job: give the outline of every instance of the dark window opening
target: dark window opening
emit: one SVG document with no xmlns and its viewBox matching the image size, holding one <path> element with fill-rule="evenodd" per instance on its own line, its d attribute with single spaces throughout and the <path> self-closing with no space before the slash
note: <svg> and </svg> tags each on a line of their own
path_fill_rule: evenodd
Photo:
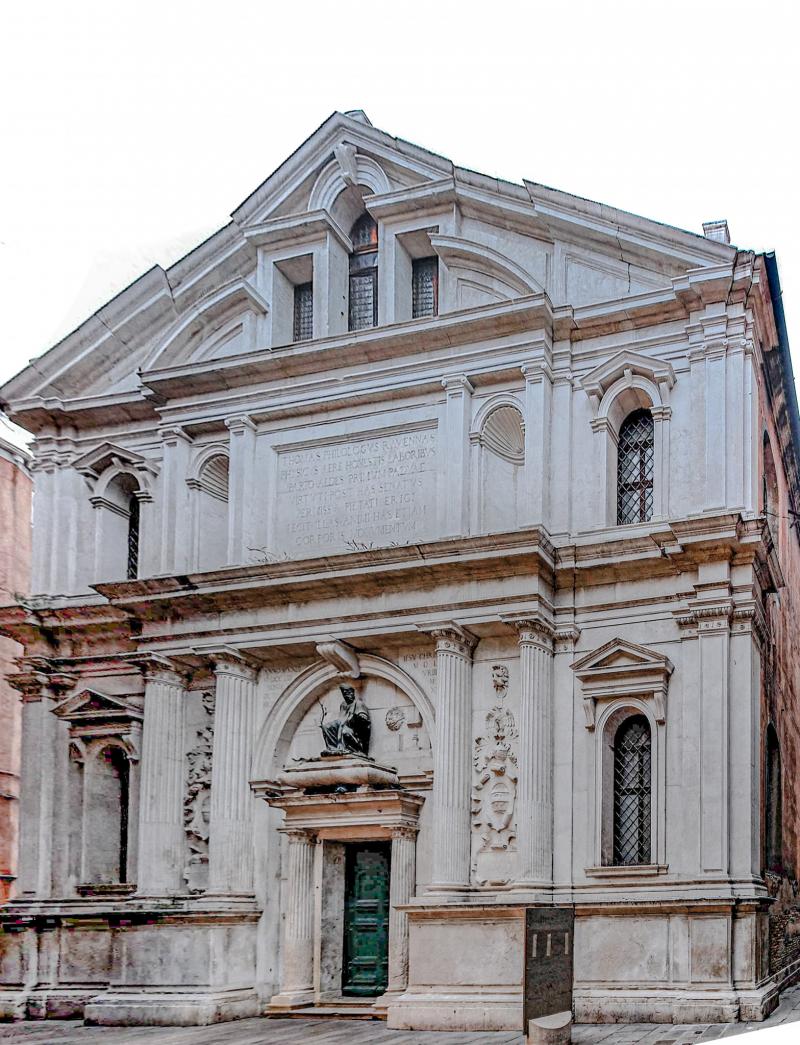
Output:
<svg viewBox="0 0 800 1045">
<path fill-rule="evenodd" d="M 294 305 L 293 338 L 295 342 L 313 338 L 313 282 L 308 282 L 294 286 Z"/>
<path fill-rule="evenodd" d="M 412 318 L 418 318 L 428 316 L 434 316 L 438 314 L 438 290 L 439 278 L 437 257 L 413 259 L 412 266 Z"/>
<path fill-rule="evenodd" d="M 766 745 L 766 791 L 765 816 L 766 870 L 779 873 L 783 870 L 782 821 L 782 776 L 780 746 L 775 728 L 771 723 L 767 728 Z"/>
<path fill-rule="evenodd" d="M 653 509 L 654 449 L 654 423 L 649 410 L 635 410 L 625 420 L 620 428 L 618 444 L 617 493 L 617 524 L 623 524 L 645 522 L 651 520 Z"/>
<path fill-rule="evenodd" d="M 649 724 L 645 716 L 637 715 L 626 719 L 617 730 L 614 743 L 613 865 L 638 865 L 651 863 L 651 738 Z"/>
<path fill-rule="evenodd" d="M 356 222 L 351 231 L 351 241 L 353 245 L 353 252 L 350 256 L 349 275 L 349 292 L 348 329 L 353 332 L 377 326 L 378 314 L 378 229 L 377 224 L 370 215 L 364 214 Z"/>
<path fill-rule="evenodd" d="M 127 551 L 127 564 L 126 575 L 127 579 L 136 579 L 138 575 L 139 557 L 140 523 L 140 505 L 137 495 L 133 494 L 130 498 L 128 506 L 129 511 Z"/>
</svg>

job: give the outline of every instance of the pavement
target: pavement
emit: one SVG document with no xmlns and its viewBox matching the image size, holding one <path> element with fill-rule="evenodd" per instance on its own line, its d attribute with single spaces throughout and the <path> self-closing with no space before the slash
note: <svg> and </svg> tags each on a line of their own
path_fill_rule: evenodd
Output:
<svg viewBox="0 0 800 1045">
<path fill-rule="evenodd" d="M 513 1032 L 428 1032 L 391 1030 L 379 1021 L 254 1018 L 204 1027 L 180 1028 L 150 1027 L 89 1027 L 78 1021 L 30 1021 L 0 1024 L 0 1043 L 19 1045 L 158 1045 L 314 1045 L 485 1045 L 524 1045 L 524 1035 Z M 755 1030 L 800 1021 L 800 989 L 800 985 L 784 991 L 779 1006 L 768 1019 L 760 1023 L 678 1025 L 654 1024 L 577 1025 L 573 1028 L 572 1045 L 692 1045 L 737 1036 Z"/>
</svg>

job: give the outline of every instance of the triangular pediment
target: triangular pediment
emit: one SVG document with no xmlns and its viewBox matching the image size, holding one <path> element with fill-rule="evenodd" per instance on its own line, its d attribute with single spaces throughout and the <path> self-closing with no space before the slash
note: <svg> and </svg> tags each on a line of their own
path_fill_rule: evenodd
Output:
<svg viewBox="0 0 800 1045">
<path fill-rule="evenodd" d="M 87 722 L 100 720 L 141 719 L 143 714 L 140 708 L 122 698 L 109 695 L 87 688 L 71 696 L 56 706 L 52 712 L 59 717 L 73 723 Z"/>
<path fill-rule="evenodd" d="M 145 458 L 130 450 L 104 440 L 104 442 L 74 460 L 73 467 L 81 474 L 89 478 L 97 478 L 108 468 L 112 466 L 123 468 L 128 467 L 133 468 L 145 466 Z"/>
<path fill-rule="evenodd" d="M 332 114 L 232 212 L 230 221 L 170 267 L 154 266 L 1 389 L 13 415 L 35 430 L 53 424 L 53 417 L 93 410 L 101 423 L 121 417 L 153 421 L 155 396 L 140 377 L 145 371 L 243 356 L 281 343 L 268 337 L 275 300 L 259 273 L 259 250 L 281 251 L 337 239 L 346 252 L 354 218 L 366 208 L 377 220 L 419 223 L 414 232 L 430 228 L 432 249 L 452 271 L 451 312 L 546 292 L 554 304 L 575 306 L 670 288 L 689 271 L 717 267 L 722 280 L 736 256 L 735 247 L 530 182 L 514 184 L 454 166 L 451 160 L 373 127 L 363 111 Z M 688 284 L 682 292 L 690 303 L 694 292 Z"/>
<path fill-rule="evenodd" d="M 576 660 L 571 666 L 580 679 L 619 673 L 625 675 L 656 672 L 662 674 L 671 674 L 673 666 L 667 657 L 647 647 L 638 645 L 621 638 L 616 638 Z"/>
<path fill-rule="evenodd" d="M 588 395 L 601 399 L 609 388 L 628 373 L 643 377 L 657 386 L 665 385 L 668 391 L 675 385 L 675 374 L 672 365 L 667 361 L 646 356 L 630 350 L 622 350 L 596 367 L 583 377 L 581 384 Z"/>
</svg>

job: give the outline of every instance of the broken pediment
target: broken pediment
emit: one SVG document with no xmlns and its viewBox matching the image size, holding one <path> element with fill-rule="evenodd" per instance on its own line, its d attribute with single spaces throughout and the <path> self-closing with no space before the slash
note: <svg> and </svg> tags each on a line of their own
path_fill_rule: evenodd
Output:
<svg viewBox="0 0 800 1045">
<path fill-rule="evenodd" d="M 665 721 L 667 687 L 674 667 L 668 657 L 647 647 L 638 645 L 621 638 L 616 638 L 574 661 L 572 668 L 582 687 L 587 728 L 594 729 L 596 701 L 635 696 L 653 700 L 655 720 L 660 723 Z"/>
<path fill-rule="evenodd" d="M 500 300 L 542 293 L 544 288 L 521 266 L 495 249 L 471 240 L 433 233 L 429 238 L 435 252 L 460 283 L 483 289 L 485 299 L 474 303 L 483 304 L 490 300 Z"/>
</svg>

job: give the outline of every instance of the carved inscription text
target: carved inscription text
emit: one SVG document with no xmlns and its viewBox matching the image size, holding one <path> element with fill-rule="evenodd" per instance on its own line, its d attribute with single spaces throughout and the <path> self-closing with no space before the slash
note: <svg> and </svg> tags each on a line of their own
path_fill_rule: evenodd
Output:
<svg viewBox="0 0 800 1045">
<path fill-rule="evenodd" d="M 278 493 L 278 537 L 281 549 L 289 554 L 306 556 L 333 550 L 358 550 L 406 543 L 430 535 L 434 516 L 434 473 L 436 462 L 436 433 L 433 428 L 333 443 L 304 449 L 284 451 L 280 454 Z"/>
</svg>

